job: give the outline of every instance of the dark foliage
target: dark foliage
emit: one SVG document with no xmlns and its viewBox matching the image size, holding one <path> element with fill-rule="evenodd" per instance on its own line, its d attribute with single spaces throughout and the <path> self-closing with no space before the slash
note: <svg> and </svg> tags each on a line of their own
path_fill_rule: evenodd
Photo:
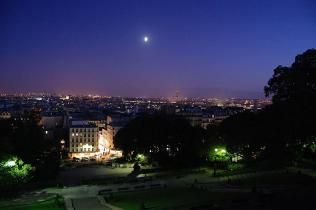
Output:
<svg viewBox="0 0 316 210">
<path fill-rule="evenodd" d="M 44 139 L 44 135 L 42 129 L 38 125 L 38 120 L 33 112 L 25 115 L 22 120 L 18 119 L 0 120 L 0 154 L 8 154 L 17 156 L 27 163 L 31 164 L 35 168 L 34 175 L 33 173 L 35 179 L 46 179 L 50 177 L 54 177 L 58 173 L 59 161 L 59 157 L 57 149 L 57 143 L 52 141 L 48 141 Z"/>
<path fill-rule="evenodd" d="M 115 138 L 115 145 L 123 150 L 124 154 L 133 158 L 139 153 L 147 155 L 153 160 L 160 162 L 162 164 L 176 163 L 179 165 L 192 165 L 200 158 L 198 150 L 202 143 L 202 134 L 200 128 L 193 127 L 185 120 L 179 117 L 161 114 L 157 114 L 155 115 L 144 115 L 133 120 L 124 128 L 119 131 Z"/>
<path fill-rule="evenodd" d="M 316 156 L 312 151 L 315 143 L 316 131 L 316 123 L 315 125 L 316 113 L 316 50 L 312 49 L 296 57 L 295 62 L 289 67 L 278 66 L 274 71 L 273 77 L 269 81 L 265 89 L 266 96 L 272 96 L 273 104 L 256 113 L 250 112 L 245 112 L 231 117 L 223 122 L 221 128 L 221 134 L 232 150 L 241 152 L 248 159 L 257 158 L 286 161 L 296 161 L 302 158 L 312 158 Z"/>
</svg>

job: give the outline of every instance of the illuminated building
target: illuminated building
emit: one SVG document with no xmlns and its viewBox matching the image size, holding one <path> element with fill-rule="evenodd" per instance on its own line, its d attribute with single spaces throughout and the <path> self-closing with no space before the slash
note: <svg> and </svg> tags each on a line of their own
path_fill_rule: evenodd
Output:
<svg viewBox="0 0 316 210">
<path fill-rule="evenodd" d="M 96 157 L 98 156 L 99 148 L 99 144 L 98 139 L 99 135 L 98 132 L 98 128 L 96 125 L 90 124 L 80 124 L 78 125 L 72 125 L 69 129 L 69 153 L 70 157 Z"/>
<path fill-rule="evenodd" d="M 11 118 L 11 114 L 8 112 L 3 112 L 1 113 L 0 114 L 0 119 L 10 119 Z"/>
<path fill-rule="evenodd" d="M 113 136 L 110 136 L 108 130 L 104 129 L 102 129 L 102 130 L 99 134 L 99 150 L 101 154 L 102 152 L 102 155 L 106 155 L 106 154 L 110 153 L 111 149 L 115 148 L 114 147 L 113 142 Z"/>
</svg>

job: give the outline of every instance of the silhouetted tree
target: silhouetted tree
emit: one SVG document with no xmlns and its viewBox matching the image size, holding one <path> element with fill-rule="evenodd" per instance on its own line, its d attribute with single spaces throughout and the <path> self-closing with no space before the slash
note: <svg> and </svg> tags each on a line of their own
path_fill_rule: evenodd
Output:
<svg viewBox="0 0 316 210">
<path fill-rule="evenodd" d="M 272 95 L 273 103 L 270 109 L 275 109 L 273 111 L 282 121 L 279 126 L 279 128 L 283 134 L 283 136 L 287 138 L 290 146 L 305 144 L 305 141 L 311 137 L 316 135 L 316 125 L 315 123 L 316 113 L 316 49 L 310 49 L 300 55 L 296 56 L 295 61 L 290 67 L 284 67 L 280 66 L 275 69 L 273 77 L 269 80 L 268 84 L 265 88 L 265 92 L 267 96 Z"/>
<path fill-rule="evenodd" d="M 18 117 L 16 120 L 12 119 L 8 120 L 0 120 L 0 154 L 16 155 L 17 156 L 27 163 L 29 163 L 36 168 L 34 176 L 36 178 L 41 178 L 45 179 L 56 175 L 58 171 L 59 165 L 59 155 L 57 151 L 55 142 L 45 140 L 44 137 L 43 131 L 38 125 L 38 120 L 37 116 L 33 113 L 26 113 L 21 121 Z"/>
<path fill-rule="evenodd" d="M 220 134 L 224 139 L 231 151 L 241 152 L 246 159 L 271 159 L 273 162 L 294 160 L 304 156 L 306 157 L 306 153 L 312 153 L 313 149 L 311 149 L 316 142 L 316 125 L 314 122 L 316 118 L 316 50 L 312 49 L 305 52 L 301 55 L 297 56 L 294 63 L 289 67 L 279 66 L 275 69 L 272 77 L 265 88 L 266 96 L 272 96 L 273 104 L 257 112 L 245 112 L 233 116 L 224 121 L 220 127 Z M 304 148 L 308 147 L 308 152 Z"/>
<path fill-rule="evenodd" d="M 116 146 L 122 149 L 126 157 L 130 156 L 130 157 L 135 158 L 137 154 L 144 154 L 155 160 L 160 162 L 162 164 L 174 163 L 176 162 L 180 165 L 191 165 L 199 159 L 199 147 L 201 143 L 202 136 L 199 128 L 195 128 L 190 125 L 189 122 L 182 118 L 176 116 L 160 114 L 156 114 L 152 115 L 143 115 L 133 120 L 125 127 L 118 132 L 114 140 Z"/>
<path fill-rule="evenodd" d="M 273 103 L 286 102 L 290 102 L 302 104 L 307 105 L 304 103 L 315 103 L 316 99 L 316 49 L 310 49 L 300 55 L 296 56 L 295 61 L 290 67 L 278 66 L 274 71 L 273 77 L 268 81 L 268 85 L 264 88 L 266 96 L 272 96 Z"/>
</svg>

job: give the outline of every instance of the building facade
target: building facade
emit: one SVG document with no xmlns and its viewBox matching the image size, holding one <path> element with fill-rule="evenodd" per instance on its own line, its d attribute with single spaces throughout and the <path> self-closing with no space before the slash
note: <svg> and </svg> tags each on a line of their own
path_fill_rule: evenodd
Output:
<svg viewBox="0 0 316 210">
<path fill-rule="evenodd" d="M 0 115 L 0 119 L 10 119 L 11 117 L 11 113 L 7 112 L 1 112 Z"/>
<path fill-rule="evenodd" d="M 76 157 L 80 158 L 83 157 L 97 157 L 99 149 L 98 147 L 99 145 L 98 139 L 99 135 L 99 130 L 97 126 L 92 124 L 88 124 L 86 125 L 72 125 L 69 129 L 69 155 L 71 158 Z"/>
</svg>

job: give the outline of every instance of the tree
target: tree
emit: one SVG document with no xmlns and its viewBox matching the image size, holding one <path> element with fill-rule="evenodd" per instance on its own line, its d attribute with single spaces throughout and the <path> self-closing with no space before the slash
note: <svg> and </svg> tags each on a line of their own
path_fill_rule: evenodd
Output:
<svg viewBox="0 0 316 210">
<path fill-rule="evenodd" d="M 268 84 L 265 88 L 265 92 L 266 96 L 272 96 L 273 104 L 269 109 L 278 116 L 281 120 L 278 126 L 282 136 L 287 138 L 287 143 L 293 146 L 303 144 L 308 139 L 316 136 L 316 124 L 314 123 L 316 116 L 316 109 L 315 111 L 316 103 L 316 49 L 311 49 L 295 57 L 295 62 L 289 67 L 278 66 L 274 71 L 273 77 L 269 80 Z"/>
<path fill-rule="evenodd" d="M 263 139 L 263 133 L 265 132 L 264 127 L 258 116 L 258 114 L 250 111 L 244 111 L 246 112 L 239 113 L 228 118 L 228 119 L 224 120 L 220 127 L 220 133 L 223 138 L 225 143 L 231 152 L 232 153 L 243 157 L 244 160 L 253 160 L 257 155 L 259 150 L 266 144 L 265 139 Z"/>
<path fill-rule="evenodd" d="M 268 81 L 268 85 L 264 89 L 266 96 L 272 96 L 273 102 L 276 103 L 287 101 L 287 102 L 306 103 L 315 103 L 316 99 L 316 49 L 310 49 L 300 55 L 296 56 L 295 61 L 290 67 L 278 66 L 274 71 L 273 77 Z"/>
<path fill-rule="evenodd" d="M 228 152 L 227 151 L 226 147 L 222 145 L 215 145 L 211 147 L 210 152 L 210 160 L 214 163 L 213 165 L 213 169 L 214 169 L 213 173 L 214 177 L 216 175 L 216 171 L 218 167 L 218 163 L 224 163 L 230 160 L 230 156 Z"/>
<path fill-rule="evenodd" d="M 177 162 L 180 165 L 187 165 L 194 164 L 199 158 L 199 147 L 201 144 L 202 137 L 199 129 L 191 126 L 189 122 L 184 119 L 177 116 L 161 114 L 155 114 L 153 115 L 143 115 L 133 120 L 125 127 L 120 130 L 115 137 L 114 141 L 118 148 L 122 149 L 125 157 L 131 156 L 133 160 L 136 159 L 137 154 L 142 154 L 163 164 L 168 164 Z"/>
<path fill-rule="evenodd" d="M 36 169 L 34 173 L 34 179 L 43 178 L 41 179 L 46 179 L 56 175 L 59 169 L 59 155 L 53 142 L 45 140 L 43 130 L 38 125 L 37 114 L 33 113 L 27 113 L 22 117 L 29 120 L 12 119 L 8 120 L 0 120 L 0 154 L 9 154 L 20 158 L 27 163 L 31 164 Z"/>
<path fill-rule="evenodd" d="M 297 159 L 307 152 L 303 147 L 313 147 L 314 140 L 316 136 L 316 125 L 314 121 L 316 117 L 316 49 L 306 50 L 302 55 L 296 56 L 295 61 L 290 67 L 279 66 L 275 69 L 272 77 L 264 88 L 266 96 L 272 96 L 273 104 L 256 113 L 252 112 L 246 112 L 232 116 L 223 122 L 221 126 L 221 133 L 228 146 L 231 151 L 240 151 L 246 159 L 256 158 L 269 159 L 275 162 L 279 161 L 283 162 Z M 308 150 L 312 155 L 311 150 Z"/>
<path fill-rule="evenodd" d="M 30 164 L 26 164 L 19 158 L 15 156 L 11 156 L 5 155 L 7 156 L 2 156 L 0 160 L 0 187 L 1 189 L 0 194 L 3 196 L 8 196 L 12 194 L 10 193 L 15 193 L 17 188 L 22 186 L 20 184 L 28 182 L 31 178 L 32 167 Z"/>
<path fill-rule="evenodd" d="M 296 56 L 295 61 L 290 67 L 279 66 L 275 69 L 272 77 L 264 88 L 266 96 L 272 96 L 273 104 L 257 112 L 251 112 L 247 111 L 233 116 L 225 120 L 220 127 L 220 133 L 231 152 L 241 153 L 246 160 L 257 159 L 270 159 L 274 162 L 279 161 L 287 161 L 296 159 L 302 155 L 302 147 L 310 144 L 310 139 L 315 139 L 316 133 L 316 125 L 314 121 L 316 117 L 316 49 L 306 50 L 302 55 Z"/>
<path fill-rule="evenodd" d="M 215 145 L 211 147 L 209 154 L 210 160 L 213 161 L 221 162 L 225 162 L 230 160 L 230 155 L 226 148 L 226 146 L 222 145 Z"/>
</svg>

